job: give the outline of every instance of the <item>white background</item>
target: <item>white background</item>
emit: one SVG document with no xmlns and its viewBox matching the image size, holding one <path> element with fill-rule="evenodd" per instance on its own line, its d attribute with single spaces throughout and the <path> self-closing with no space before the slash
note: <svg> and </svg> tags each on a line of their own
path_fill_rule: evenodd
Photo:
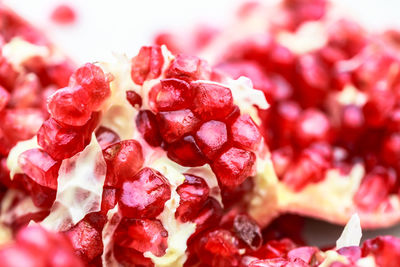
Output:
<svg viewBox="0 0 400 267">
<path fill-rule="evenodd" d="M 223 25 L 229 22 L 236 7 L 244 1 L 238 0 L 89 0 L 3 0 L 3 2 L 10 6 L 35 25 L 43 29 L 50 38 L 69 55 L 79 63 L 101 60 L 108 57 L 112 52 L 125 53 L 131 56 L 135 55 L 142 45 L 151 43 L 153 34 L 164 29 L 184 30 L 197 23 L 204 22 L 219 25 Z M 396 0 L 336 0 L 335 2 L 344 7 L 351 15 L 355 17 L 370 29 L 376 30 L 382 27 L 393 26 L 400 28 L 399 14 L 400 10 L 400 1 Z M 342 228 L 324 223 L 308 220 L 306 226 L 306 239 L 314 245 L 332 245 L 339 236 Z M 77 10 L 78 22 L 71 26 L 61 26 L 53 24 L 49 18 L 53 7 L 61 3 L 68 3 Z M 400 227 L 382 231 L 364 231 L 364 237 L 372 237 L 378 234 L 392 234 L 400 236 Z"/>
</svg>

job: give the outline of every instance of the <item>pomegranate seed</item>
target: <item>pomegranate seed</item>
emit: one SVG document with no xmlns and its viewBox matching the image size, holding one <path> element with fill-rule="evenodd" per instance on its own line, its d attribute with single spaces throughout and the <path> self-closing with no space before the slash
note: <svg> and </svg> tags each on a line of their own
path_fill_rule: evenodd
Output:
<svg viewBox="0 0 400 267">
<path fill-rule="evenodd" d="M 306 147 L 312 143 L 318 141 L 329 141 L 331 129 L 330 123 L 327 117 L 321 112 L 317 110 L 313 109 L 308 109 L 303 112 L 298 119 L 296 126 L 295 133 L 296 140 L 298 144 L 302 147 Z"/>
<path fill-rule="evenodd" d="M 354 197 L 354 201 L 359 208 L 366 211 L 372 211 L 376 209 L 379 205 L 381 203 L 386 200 L 394 185 L 397 178 L 394 172 L 385 169 L 385 168 L 377 166 L 369 173 L 365 176 L 357 192 Z"/>
<path fill-rule="evenodd" d="M 81 87 L 77 86 L 72 88 L 64 88 L 57 91 L 49 98 L 48 103 L 48 110 L 52 117 L 58 121 L 65 124 L 73 126 L 81 126 L 85 124 L 90 119 L 91 115 L 91 111 L 88 105 L 90 95 Z"/>
<path fill-rule="evenodd" d="M 398 266 L 400 263 L 400 239 L 392 236 L 383 236 L 371 239 L 364 242 L 362 248 L 362 256 L 365 257 L 369 255 L 373 255 L 375 261 L 378 266 Z"/>
<path fill-rule="evenodd" d="M 287 170 L 293 158 L 293 148 L 289 146 L 286 146 L 273 151 L 272 152 L 271 157 L 274 167 L 276 173 L 278 177 L 281 177 Z"/>
<path fill-rule="evenodd" d="M 198 118 L 194 115 L 192 111 L 188 109 L 182 110 L 165 112 L 161 112 L 157 114 L 157 120 L 159 124 L 159 127 L 161 135 L 164 140 L 169 143 L 175 142 L 185 135 L 195 131 L 198 126 L 200 122 Z"/>
<path fill-rule="evenodd" d="M 238 117 L 231 127 L 231 132 L 232 140 L 240 147 L 244 149 L 257 150 L 257 146 L 261 143 L 262 137 L 257 126 L 252 119 L 247 113 Z"/>
<path fill-rule="evenodd" d="M 252 175 L 254 163 L 255 163 L 256 157 L 254 153 L 239 148 L 231 147 L 219 156 L 215 160 L 212 164 L 212 168 L 218 179 L 221 184 L 228 187 L 235 187 L 243 183 L 245 179 Z"/>
<path fill-rule="evenodd" d="M 400 160 L 400 134 L 392 134 L 384 139 L 382 146 L 381 154 L 381 158 L 382 158 L 384 162 L 393 166 L 397 166 L 396 165 Z"/>
<path fill-rule="evenodd" d="M 119 246 L 133 249 L 139 252 L 143 253 L 148 251 L 159 257 L 164 255 L 166 250 L 168 246 L 167 241 L 168 236 L 168 232 L 165 230 L 160 221 L 156 220 L 140 219 L 128 219 L 124 218 L 121 222 L 115 232 L 114 237 L 115 243 Z"/>
<path fill-rule="evenodd" d="M 140 50 L 138 55 L 132 59 L 131 77 L 134 82 L 139 85 L 143 85 L 144 81 L 147 80 L 154 79 L 160 76 L 162 67 L 164 63 L 164 59 L 162 53 L 161 48 L 157 46 L 143 46 Z"/>
<path fill-rule="evenodd" d="M 83 66 L 77 69 L 72 75 L 70 81 L 70 87 L 81 86 L 89 95 L 90 99 L 88 102 L 92 110 L 98 110 L 105 99 L 111 95 L 111 92 L 108 79 L 101 68 L 91 63 L 88 63 Z"/>
<path fill-rule="evenodd" d="M 261 229 L 260 228 L 255 221 L 248 216 L 243 214 L 235 216 L 235 217 L 233 224 L 233 227 L 234 231 L 239 238 L 241 240 L 253 250 L 256 250 L 262 246 L 263 240 L 261 233 Z"/>
<path fill-rule="evenodd" d="M 213 120 L 202 124 L 198 131 L 197 131 L 195 136 L 196 142 L 205 156 L 209 159 L 213 159 L 220 151 L 227 142 L 228 140 L 227 129 L 225 123 L 218 121 L 213 121 Z"/>
<path fill-rule="evenodd" d="M 139 131 L 148 144 L 155 147 L 160 146 L 162 141 L 158 128 L 156 117 L 151 111 L 147 110 L 141 110 L 138 114 L 136 118 L 136 125 Z"/>
<path fill-rule="evenodd" d="M 176 78 L 190 82 L 190 81 L 195 80 L 208 80 L 211 72 L 210 67 L 205 61 L 201 60 L 197 57 L 184 55 L 180 54 L 174 59 L 169 67 L 166 72 L 166 78 Z"/>
<path fill-rule="evenodd" d="M 209 188 L 207 184 L 203 178 L 189 174 L 185 174 L 185 180 L 182 184 L 178 186 L 176 190 L 180 197 L 180 202 L 175 214 L 175 217 L 182 222 L 186 222 L 194 219 L 198 215 L 200 210 L 203 206 L 208 197 L 209 193 Z"/>
<path fill-rule="evenodd" d="M 126 91 L 126 97 L 128 101 L 132 106 L 132 107 L 136 108 L 140 108 L 142 105 L 142 99 L 140 95 L 134 91 L 130 90 L 128 91 Z"/>
<path fill-rule="evenodd" d="M 141 168 L 144 162 L 142 151 L 140 143 L 132 139 L 133 140 L 124 140 L 117 143 L 111 145 L 104 149 L 103 154 L 105 160 L 107 165 L 107 174 L 105 184 L 106 186 L 115 187 L 119 187 L 123 181 L 127 179 L 132 178 Z"/>
<path fill-rule="evenodd" d="M 192 87 L 194 91 L 193 112 L 199 116 L 202 120 L 223 119 L 230 114 L 233 108 L 233 99 L 232 94 L 229 88 L 219 85 L 196 82 L 191 84 L 191 88 Z"/>
<path fill-rule="evenodd" d="M 224 205 L 224 208 L 228 210 L 233 207 L 238 207 L 238 206 L 246 208 L 248 203 L 248 199 L 246 198 L 247 194 L 247 193 L 251 192 L 254 187 L 254 183 L 253 179 L 249 178 L 243 182 L 243 183 L 236 187 L 232 188 L 233 187 L 228 187 L 220 186 L 223 205 Z"/>
<path fill-rule="evenodd" d="M 14 86 L 19 74 L 13 69 L 12 65 L 8 62 L 6 58 L 0 55 L 0 85 L 7 89 L 11 91 Z"/>
<path fill-rule="evenodd" d="M 39 149 L 31 149 L 22 153 L 19 158 L 19 163 L 24 173 L 30 177 L 34 181 L 42 186 L 50 188 L 56 191 L 57 187 L 57 183 L 58 171 L 60 167 L 61 163 L 54 160 L 45 152 Z"/>
<path fill-rule="evenodd" d="M 77 153 L 83 150 L 85 146 L 85 137 L 80 130 L 73 128 L 65 128 L 54 119 L 50 118 L 44 122 L 42 126 L 39 130 L 37 134 L 38 143 L 52 158 L 56 160 L 60 160 L 71 157 Z"/>
<path fill-rule="evenodd" d="M 31 73 L 20 79 L 16 83 L 10 99 L 9 105 L 15 108 L 24 108 L 35 107 L 39 105 L 39 100 L 38 95 L 40 95 L 40 91 L 43 90 L 38 77 L 35 74 Z"/>
<path fill-rule="evenodd" d="M 267 241 L 260 249 L 250 254 L 257 257 L 262 258 L 270 259 L 271 258 L 278 258 L 284 256 L 286 256 L 289 251 L 296 248 L 296 246 L 293 241 L 287 238 L 284 238 L 280 240 L 273 240 Z"/>
<path fill-rule="evenodd" d="M 51 19 L 55 22 L 61 24 L 69 24 L 73 23 L 76 19 L 76 15 L 75 11 L 68 5 L 62 4 L 60 5 L 58 5 L 53 11 L 51 15 Z"/>
<path fill-rule="evenodd" d="M 283 258 L 273 258 L 275 259 L 260 260 L 256 260 L 251 262 L 249 266 L 250 267 L 308 267 L 309 265 L 302 260 L 298 258 L 297 258 L 293 260 L 287 260 Z"/>
<path fill-rule="evenodd" d="M 0 85 L 0 111 L 4 109 L 6 106 L 10 99 L 10 95 L 6 89 Z"/>
<path fill-rule="evenodd" d="M 192 97 L 191 94 L 192 93 L 188 83 L 182 80 L 176 79 L 170 78 L 172 79 L 165 79 L 161 80 L 161 87 L 157 94 L 155 101 L 155 104 L 158 111 L 170 111 L 188 108 L 191 104 Z"/>
<path fill-rule="evenodd" d="M 120 137 L 115 132 L 108 128 L 101 126 L 96 130 L 95 135 L 96 133 L 96 138 L 101 148 L 104 149 L 112 144 L 116 143 L 120 141 Z"/>
<path fill-rule="evenodd" d="M 170 198 L 171 192 L 168 181 L 161 173 L 149 168 L 143 168 L 138 174 L 125 180 L 122 185 L 118 200 L 122 215 L 129 218 L 154 218 L 160 214 L 163 211 L 165 202 Z"/>
<path fill-rule="evenodd" d="M 79 222 L 69 230 L 65 232 L 66 236 L 70 239 L 75 251 L 76 255 L 77 255 L 86 262 L 89 262 L 102 253 L 103 251 L 102 232 L 97 229 L 91 224 L 90 219 L 87 219 L 88 215 L 84 219 Z"/>
<path fill-rule="evenodd" d="M 206 160 L 203 154 L 200 149 L 197 145 L 193 136 L 188 136 L 184 137 L 176 142 L 172 143 L 168 146 L 168 157 L 181 165 L 186 166 L 201 166 L 205 164 Z"/>
<path fill-rule="evenodd" d="M 234 236 L 228 231 L 223 229 L 217 229 L 207 233 L 199 239 L 196 248 L 197 256 L 199 257 L 200 261 L 211 266 L 239 266 L 240 260 L 239 249 L 238 247 L 239 243 L 238 239 Z"/>
<path fill-rule="evenodd" d="M 296 123 L 301 113 L 301 109 L 299 105 L 295 102 L 291 101 L 284 101 L 277 104 L 276 126 L 277 124 L 277 134 L 279 137 L 279 145 L 283 146 L 288 144 L 291 140 L 292 137 L 295 133 Z"/>
</svg>

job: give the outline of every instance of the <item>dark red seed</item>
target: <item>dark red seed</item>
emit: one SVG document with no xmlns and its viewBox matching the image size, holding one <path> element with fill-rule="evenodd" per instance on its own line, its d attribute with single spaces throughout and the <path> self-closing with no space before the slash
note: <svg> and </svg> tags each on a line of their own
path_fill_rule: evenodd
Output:
<svg viewBox="0 0 400 267">
<path fill-rule="evenodd" d="M 188 81 L 197 80 L 208 80 L 210 76 L 211 71 L 210 70 L 210 66 L 204 61 L 196 57 L 192 56 L 188 56 L 180 54 L 174 59 L 169 67 L 166 72 L 166 78 L 176 78 Z"/>
<path fill-rule="evenodd" d="M 200 121 L 193 113 L 190 109 L 185 109 L 183 110 L 165 112 L 161 112 L 157 114 L 157 119 L 160 132 L 162 137 L 166 142 L 170 143 L 174 142 L 178 140 L 185 135 L 195 131 L 199 125 Z"/>
<path fill-rule="evenodd" d="M 161 80 L 161 86 L 160 91 L 159 89 L 155 98 L 155 106 L 158 111 L 169 111 L 178 110 L 190 107 L 192 100 L 192 93 L 188 83 L 182 80 L 172 78 L 166 79 Z"/>
<path fill-rule="evenodd" d="M 156 117 L 151 111 L 147 110 L 141 110 L 138 114 L 136 118 L 136 125 L 139 131 L 148 144 L 149 144 L 156 147 L 161 145 L 162 140 L 159 131 L 157 123 Z"/>
<path fill-rule="evenodd" d="M 134 91 L 133 90 L 130 90 L 126 91 L 126 98 L 128 101 L 132 106 L 132 107 L 139 108 L 142 106 L 142 99 L 140 95 Z"/>
<path fill-rule="evenodd" d="M 186 166 L 203 166 L 206 162 L 205 156 L 197 145 L 195 139 L 190 135 L 184 137 L 177 141 L 168 145 L 168 157 L 181 165 Z"/>
</svg>

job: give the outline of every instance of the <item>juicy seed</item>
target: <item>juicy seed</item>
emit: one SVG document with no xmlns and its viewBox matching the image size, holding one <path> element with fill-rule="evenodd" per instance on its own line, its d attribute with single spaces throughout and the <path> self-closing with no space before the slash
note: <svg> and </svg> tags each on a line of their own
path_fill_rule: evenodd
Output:
<svg viewBox="0 0 400 267">
<path fill-rule="evenodd" d="M 148 251 L 152 253 L 156 256 L 160 257 L 165 254 L 165 250 L 167 249 L 168 245 L 167 243 L 168 233 L 162 225 L 159 220 L 137 219 L 123 219 L 116 230 L 114 236 L 115 243 L 122 247 L 133 249 L 141 253 L 147 252 Z"/>
<path fill-rule="evenodd" d="M 182 222 L 186 222 L 194 219 L 198 215 L 200 210 L 203 206 L 208 197 L 209 193 L 209 188 L 207 184 L 203 178 L 189 174 L 185 174 L 185 182 L 178 186 L 176 190 L 180 197 L 180 202 L 175 214 L 175 217 Z"/>
<path fill-rule="evenodd" d="M 138 114 L 136 118 L 136 125 L 138 129 L 138 130 L 149 145 L 156 147 L 161 145 L 162 139 L 160 135 L 157 123 L 156 117 L 151 111 L 147 110 L 141 110 Z"/>
<path fill-rule="evenodd" d="M 85 146 L 85 137 L 83 133 L 74 128 L 66 128 L 62 126 L 54 119 L 51 118 L 44 122 L 42 126 L 37 133 L 38 143 L 53 159 L 57 160 L 61 160 L 70 157 L 83 150 Z"/>
<path fill-rule="evenodd" d="M 117 143 L 111 145 L 104 149 L 103 154 L 105 160 L 107 164 L 107 175 L 105 183 L 106 186 L 115 187 L 119 187 L 123 181 L 132 177 L 139 171 L 142 166 L 144 162 L 141 145 L 135 140 L 124 140 Z"/>
<path fill-rule="evenodd" d="M 165 202 L 170 198 L 171 190 L 168 181 L 161 173 L 149 168 L 144 168 L 139 173 L 123 182 L 118 199 L 119 206 L 121 210 L 122 215 L 129 218 L 154 218 L 160 214 L 163 211 Z"/>
<path fill-rule="evenodd" d="M 240 261 L 239 248 L 239 242 L 237 238 L 230 232 L 224 229 L 217 229 L 207 233 L 203 236 L 199 240 L 196 247 L 196 251 L 200 261 L 211 266 L 239 266 Z"/>
<path fill-rule="evenodd" d="M 400 239 L 392 236 L 383 236 L 371 239 L 364 242 L 362 248 L 362 256 L 365 257 L 369 255 L 373 255 L 377 266 L 400 266 Z"/>
<path fill-rule="evenodd" d="M 237 118 L 235 122 L 231 125 L 231 135 L 234 142 L 242 148 L 252 150 L 257 150 L 257 146 L 261 143 L 262 137 L 260 132 L 257 126 L 252 119 L 248 114 L 244 114 Z"/>
<path fill-rule="evenodd" d="M 207 83 L 196 82 L 192 82 L 191 85 L 194 91 L 193 112 L 199 116 L 203 120 L 221 119 L 222 120 L 230 114 L 233 108 L 233 97 L 231 92 L 229 88 L 220 85 Z"/>
<path fill-rule="evenodd" d="M 209 121 L 203 124 L 196 133 L 195 138 L 197 143 L 201 150 L 208 159 L 213 159 L 219 152 L 228 141 L 227 129 L 225 123 L 218 121 Z"/>
<path fill-rule="evenodd" d="M 171 143 L 176 141 L 185 135 L 195 131 L 198 126 L 200 122 L 198 118 L 194 115 L 192 111 L 188 109 L 182 110 L 165 112 L 161 112 L 157 114 L 157 119 L 159 126 L 160 132 L 162 137 L 167 143 Z"/>
<path fill-rule="evenodd" d="M 221 184 L 228 187 L 235 187 L 239 185 L 244 182 L 246 178 L 252 175 L 254 165 L 256 158 L 255 154 L 249 151 L 233 147 L 231 147 L 226 151 L 219 156 L 215 160 L 212 164 L 212 168 L 218 179 Z"/>
<path fill-rule="evenodd" d="M 70 81 L 70 87 L 74 87 L 78 85 L 82 87 L 88 93 L 90 97 L 90 101 L 89 101 L 91 109 L 98 111 L 101 105 L 106 98 L 110 96 L 111 92 L 109 84 L 109 80 L 101 68 L 91 63 L 88 63 L 76 70 L 72 75 Z"/>
<path fill-rule="evenodd" d="M 24 173 L 30 177 L 33 180 L 40 185 L 56 190 L 57 188 L 57 183 L 58 171 L 60 167 L 61 163 L 56 161 L 50 157 L 47 153 L 39 149 L 31 149 L 22 153 L 19 158 L 19 164 Z"/>
<path fill-rule="evenodd" d="M 142 105 L 142 99 L 140 95 L 134 91 L 132 90 L 128 90 L 130 91 L 126 91 L 126 98 L 131 105 L 135 108 L 140 108 Z"/>
<path fill-rule="evenodd" d="M 172 78 L 166 79 L 161 80 L 161 87 L 156 96 L 155 101 L 155 106 L 158 111 L 170 111 L 182 109 L 190 107 L 192 99 L 192 95 L 191 90 L 188 83 L 182 80 Z"/>
<path fill-rule="evenodd" d="M 164 63 L 164 59 L 162 53 L 161 48 L 157 46 L 143 46 L 140 50 L 138 55 L 132 59 L 131 77 L 134 82 L 139 85 L 143 85 L 144 81 L 147 80 L 154 79 L 160 76 L 162 67 Z"/>
<path fill-rule="evenodd" d="M 91 115 L 91 110 L 89 105 L 88 105 L 90 97 L 86 90 L 79 86 L 71 88 L 67 87 L 56 91 L 53 95 L 51 95 L 48 101 L 48 110 L 52 117 L 58 121 L 65 124 L 73 126 L 81 126 L 85 124 L 90 119 Z"/>
<path fill-rule="evenodd" d="M 193 136 L 188 136 L 184 137 L 176 142 L 172 143 L 168 145 L 168 157 L 179 164 L 185 166 L 201 166 L 205 164 L 206 160 L 203 154 L 200 149 L 197 145 Z"/>
<path fill-rule="evenodd" d="M 209 79 L 211 71 L 209 65 L 204 61 L 196 57 L 192 56 L 188 56 L 180 54 L 179 56 L 178 54 L 169 67 L 166 72 L 166 78 L 176 78 L 188 81 L 189 82 L 193 80 L 204 80 Z"/>
</svg>

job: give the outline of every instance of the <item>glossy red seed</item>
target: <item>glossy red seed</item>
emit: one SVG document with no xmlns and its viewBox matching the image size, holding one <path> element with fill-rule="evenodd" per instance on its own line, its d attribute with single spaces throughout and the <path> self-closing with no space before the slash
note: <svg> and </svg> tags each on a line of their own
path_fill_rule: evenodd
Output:
<svg viewBox="0 0 400 267">
<path fill-rule="evenodd" d="M 85 124 L 90 118 L 92 112 L 88 103 L 90 97 L 87 91 L 79 86 L 75 86 L 77 87 L 69 88 L 67 87 L 56 91 L 48 100 L 48 110 L 52 117 L 58 121 L 65 124 L 73 126 L 81 126 Z"/>
<path fill-rule="evenodd" d="M 236 119 L 231 126 L 231 134 L 233 142 L 240 147 L 244 149 L 256 150 L 262 139 L 261 134 L 256 124 L 248 114 L 243 114 Z"/>
<path fill-rule="evenodd" d="M 222 120 L 228 115 L 230 114 L 233 108 L 233 97 L 231 92 L 229 88 L 220 85 L 208 83 L 196 82 L 192 82 L 191 86 L 194 92 L 193 112 L 197 115 L 203 120 L 221 119 Z"/>
<path fill-rule="evenodd" d="M 142 106 L 142 99 L 140 95 L 134 91 L 133 90 L 130 90 L 126 91 L 126 98 L 128 101 L 132 106 L 132 107 L 139 108 Z"/>
<path fill-rule="evenodd" d="M 194 56 L 189 56 L 180 54 L 174 59 L 169 67 L 166 71 L 166 78 L 176 78 L 188 81 L 197 80 L 208 80 L 210 75 L 210 66 L 204 61 Z"/>
<path fill-rule="evenodd" d="M 354 196 L 354 200 L 356 204 L 361 210 L 368 211 L 374 211 L 382 202 L 386 200 L 390 192 L 391 192 L 396 181 L 396 175 L 393 171 L 387 170 L 385 168 L 377 166 L 369 173 L 365 176 L 357 192 Z"/>
<path fill-rule="evenodd" d="M 143 85 L 144 81 L 147 80 L 154 79 L 160 76 L 162 67 L 164 63 L 164 59 L 162 53 L 161 48 L 157 46 L 145 46 L 140 49 L 139 54 L 132 59 L 131 77 L 134 82 L 139 85 Z"/>
<path fill-rule="evenodd" d="M 154 218 L 160 214 L 163 211 L 165 202 L 170 198 L 171 190 L 168 181 L 161 173 L 149 168 L 144 168 L 139 173 L 123 182 L 118 199 L 120 209 L 123 216 L 130 218 Z"/>
<path fill-rule="evenodd" d="M 400 134 L 394 134 L 386 137 L 383 141 L 381 152 L 381 157 L 385 163 L 395 166 L 400 160 Z"/>
<path fill-rule="evenodd" d="M 293 148 L 289 146 L 286 146 L 272 151 L 271 157 L 274 167 L 276 173 L 278 177 L 280 177 L 285 173 L 293 159 L 293 152 L 294 154 Z"/>
<path fill-rule="evenodd" d="M 161 112 L 157 114 L 157 119 L 160 132 L 162 137 L 166 142 L 170 143 L 174 142 L 178 140 L 185 135 L 195 131 L 198 126 L 199 126 L 200 120 L 194 115 L 192 111 L 188 109 L 182 110 L 165 112 Z"/>
<path fill-rule="evenodd" d="M 45 121 L 42 126 L 37 133 L 38 143 L 53 159 L 57 160 L 61 160 L 70 157 L 83 150 L 85 146 L 85 137 L 83 133 L 77 129 L 73 128 L 66 128 L 61 125 L 55 120 L 51 118 Z"/>
<path fill-rule="evenodd" d="M 14 86 L 17 79 L 19 75 L 18 73 L 7 60 L 4 56 L 0 56 L 0 85 L 7 89 L 11 91 Z"/>
<path fill-rule="evenodd" d="M 28 176 L 37 183 L 45 187 L 55 190 L 57 189 L 57 185 L 58 171 L 61 163 L 56 161 L 50 157 L 47 153 L 39 149 L 31 149 L 26 151 L 21 154 L 18 160 L 22 170 Z"/>
<path fill-rule="evenodd" d="M 176 142 L 169 144 L 167 148 L 168 153 L 167 154 L 169 158 L 181 165 L 186 166 L 201 166 L 206 163 L 206 159 L 204 155 L 196 143 L 193 136 L 186 136 Z"/>
<path fill-rule="evenodd" d="M 37 107 L 39 104 L 40 98 L 38 97 L 43 89 L 38 76 L 33 73 L 29 73 L 24 77 L 18 79 L 12 92 L 10 101 L 8 105 L 14 108 L 22 108 Z"/>
<path fill-rule="evenodd" d="M 52 11 L 51 18 L 54 22 L 61 24 L 69 24 L 74 22 L 76 18 L 76 14 L 73 8 L 68 5 L 63 4 L 59 5 Z"/>
<path fill-rule="evenodd" d="M 9 101 L 10 99 L 10 95 L 6 89 L 2 86 L 0 84 L 0 111 L 4 109 Z"/>
<path fill-rule="evenodd" d="M 205 230 L 215 226 L 218 225 L 221 219 L 223 212 L 223 210 L 221 206 L 217 200 L 212 197 L 208 197 L 208 198 L 201 209 L 198 213 L 196 217 L 193 221 L 196 225 L 196 230 L 195 232 L 190 239 L 194 238 L 200 233 Z M 190 243 L 189 240 L 188 243 Z"/>
<path fill-rule="evenodd" d="M 367 102 L 363 107 L 363 111 L 366 123 L 368 125 L 372 127 L 380 127 L 385 125 L 395 105 L 395 99 L 392 93 L 389 88 L 385 87 L 386 88 L 375 88 L 369 92 L 369 98 Z"/>
<path fill-rule="evenodd" d="M 292 138 L 295 134 L 296 130 L 296 123 L 301 113 L 301 109 L 298 103 L 291 101 L 283 101 L 278 103 L 276 107 L 276 117 L 274 117 L 274 122 L 275 126 L 271 125 L 272 127 L 276 128 L 276 134 L 278 138 L 274 138 L 273 142 L 278 144 L 279 146 L 283 146 L 291 144 Z"/>
<path fill-rule="evenodd" d="M 179 79 L 172 78 L 166 79 L 161 80 L 161 86 L 160 91 L 159 89 L 155 98 L 155 106 L 158 111 L 169 111 L 178 110 L 190 107 L 192 99 L 192 93 L 188 83 Z"/>
<path fill-rule="evenodd" d="M 66 235 L 70 240 L 75 251 L 75 254 L 79 256 L 84 262 L 89 262 L 102 253 L 103 251 L 102 232 L 97 229 L 93 226 L 85 219 L 83 219 L 75 225 L 72 228 L 65 232 Z"/>
<path fill-rule="evenodd" d="M 255 154 L 249 151 L 233 147 L 231 147 L 216 158 L 212 164 L 212 168 L 218 179 L 221 184 L 228 187 L 235 187 L 243 183 L 245 179 L 252 175 L 254 165 L 256 158 Z"/>
<path fill-rule="evenodd" d="M 146 142 L 152 146 L 160 146 L 162 141 L 159 131 L 157 123 L 156 117 L 151 111 L 147 110 L 140 110 L 136 118 L 136 125 L 138 129 L 138 130 L 146 141 Z"/>
<path fill-rule="evenodd" d="M 211 266 L 239 266 L 240 261 L 239 248 L 239 240 L 228 231 L 224 229 L 217 229 L 207 233 L 201 237 L 197 244 L 196 248 L 197 256 L 199 257 L 200 261 Z"/>
<path fill-rule="evenodd" d="M 88 102 L 91 109 L 97 111 L 99 110 L 101 106 L 105 99 L 111 95 L 111 92 L 109 84 L 109 80 L 101 68 L 91 63 L 88 63 L 83 66 L 77 69 L 72 75 L 70 81 L 70 87 L 80 86 L 88 93 L 90 98 Z"/>
<path fill-rule="evenodd" d="M 180 197 L 179 205 L 175 213 L 175 217 L 182 222 L 186 222 L 194 219 L 198 214 L 200 210 L 203 206 L 208 197 L 209 193 L 209 188 L 207 184 L 203 178 L 189 174 L 185 174 L 185 180 L 182 184 L 178 186 L 176 190 Z"/>
<path fill-rule="evenodd" d="M 248 215 L 242 214 L 235 216 L 233 223 L 233 227 L 234 231 L 239 239 L 241 240 L 248 246 L 253 250 L 257 250 L 262 245 L 263 241 L 261 230 L 257 223 L 251 218 Z"/>
<path fill-rule="evenodd" d="M 164 255 L 168 245 L 167 243 L 168 233 L 163 226 L 159 220 L 137 219 L 123 219 L 116 229 L 114 236 L 115 243 L 122 247 L 133 249 L 139 252 L 143 253 L 148 251 L 159 257 Z"/>
<path fill-rule="evenodd" d="M 197 131 L 195 136 L 196 142 L 201 150 L 208 159 L 213 159 L 219 152 L 228 141 L 227 129 L 225 123 L 218 121 L 213 121 L 213 120 L 202 124 L 198 131 Z"/>
<path fill-rule="evenodd" d="M 295 137 L 298 145 L 302 147 L 306 147 L 312 143 L 318 141 L 329 141 L 330 137 L 331 126 L 330 122 L 324 113 L 314 109 L 308 109 L 303 112 L 298 119 L 295 130 Z"/>
<path fill-rule="evenodd" d="M 120 141 L 120 138 L 117 133 L 110 129 L 102 126 L 101 126 L 95 131 L 96 138 L 101 148 L 104 149 L 110 145 Z"/>
<path fill-rule="evenodd" d="M 255 256 L 255 257 L 267 259 L 273 258 L 286 257 L 287 253 L 296 247 L 295 243 L 291 240 L 287 238 L 282 238 L 284 239 L 276 240 L 270 240 L 266 242 L 263 246 L 256 251 L 251 253 L 251 255 Z"/>
<path fill-rule="evenodd" d="M 250 267 L 308 267 L 309 265 L 300 259 L 297 258 L 293 260 L 287 260 L 283 258 L 273 258 L 275 259 L 258 260 L 252 261 L 249 266 Z"/>
<path fill-rule="evenodd" d="M 131 139 L 132 140 L 124 140 L 109 146 L 103 150 L 103 156 L 105 161 L 107 165 L 107 174 L 105 184 L 106 186 L 115 187 L 119 187 L 125 180 L 134 177 L 141 168 L 144 162 L 144 160 L 140 143 L 135 140 Z"/>
</svg>

